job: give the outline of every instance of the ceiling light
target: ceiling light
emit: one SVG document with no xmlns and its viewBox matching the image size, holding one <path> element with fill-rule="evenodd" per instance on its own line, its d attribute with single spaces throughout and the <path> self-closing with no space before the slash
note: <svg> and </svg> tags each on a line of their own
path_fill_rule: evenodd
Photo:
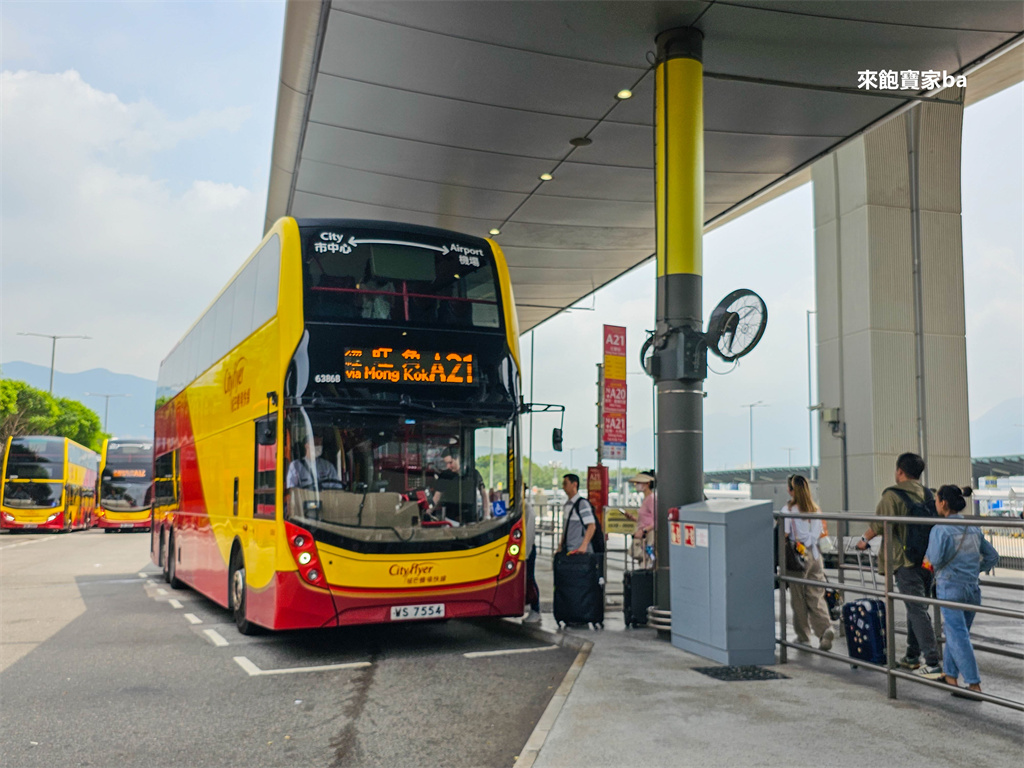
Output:
<svg viewBox="0 0 1024 768">
<path fill-rule="evenodd" d="M 489 230 L 489 234 L 493 236 L 496 236 L 500 234 L 500 230 L 496 228 L 493 228 Z"/>
<path fill-rule="evenodd" d="M 591 145 L 593 143 L 592 139 L 585 137 L 578 137 L 576 138 L 570 139 L 570 144 L 575 147 L 583 147 Z"/>
<path fill-rule="evenodd" d="M 540 181 L 549 181 L 553 178 L 551 174 L 549 173 L 544 173 L 539 176 Z"/>
<path fill-rule="evenodd" d="M 616 94 L 616 98 L 620 100 L 625 100 L 631 98 L 633 94 L 630 90 L 626 89 L 622 89 Z"/>
</svg>

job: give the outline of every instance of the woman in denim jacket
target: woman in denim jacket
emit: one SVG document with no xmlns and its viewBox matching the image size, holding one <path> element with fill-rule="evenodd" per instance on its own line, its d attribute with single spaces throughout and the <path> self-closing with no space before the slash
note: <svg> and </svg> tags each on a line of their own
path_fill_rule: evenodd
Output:
<svg viewBox="0 0 1024 768">
<path fill-rule="evenodd" d="M 931 529 L 925 562 L 930 562 L 935 572 L 937 597 L 942 600 L 981 605 L 979 573 L 993 568 L 1000 557 L 978 527 L 936 525 Z M 946 639 L 943 663 L 945 682 L 956 687 L 961 674 L 970 691 L 981 692 L 980 677 L 969 633 L 976 612 L 941 607 Z M 965 497 L 971 494 L 971 488 L 960 488 L 954 485 L 944 485 L 937 491 L 935 504 L 938 514 L 943 517 L 962 519 L 961 511 L 968 505 Z"/>
</svg>

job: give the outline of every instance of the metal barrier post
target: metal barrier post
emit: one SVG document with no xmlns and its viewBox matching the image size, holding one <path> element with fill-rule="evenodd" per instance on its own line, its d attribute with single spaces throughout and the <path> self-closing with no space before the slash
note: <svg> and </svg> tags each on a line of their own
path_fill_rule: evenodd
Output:
<svg viewBox="0 0 1024 768">
<path fill-rule="evenodd" d="M 780 579 L 778 582 L 780 626 L 780 664 L 788 663 L 787 652 L 787 625 L 786 582 Z M 787 576 L 785 550 L 785 519 L 779 521 L 777 546 L 778 550 L 778 571 L 781 577 Z"/>
<path fill-rule="evenodd" d="M 885 565 L 885 587 L 886 633 L 887 657 L 886 661 L 888 688 L 888 698 L 897 699 L 897 683 L 893 671 L 896 667 L 895 626 L 895 613 L 893 591 L 893 568 L 888 554 L 891 550 L 889 545 L 892 540 L 892 526 L 887 520 L 883 525 L 883 543 L 880 549 Z"/>
</svg>

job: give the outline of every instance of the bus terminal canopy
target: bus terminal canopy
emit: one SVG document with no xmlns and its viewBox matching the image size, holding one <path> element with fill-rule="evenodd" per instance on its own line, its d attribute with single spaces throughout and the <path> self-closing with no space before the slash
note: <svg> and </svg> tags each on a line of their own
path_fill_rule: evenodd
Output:
<svg viewBox="0 0 1024 768">
<path fill-rule="evenodd" d="M 712 226 L 807 176 L 809 163 L 922 97 L 958 100 L 962 91 L 926 89 L 925 75 L 967 75 L 1002 64 L 1018 70 L 1023 24 L 1020 2 L 766 2 L 762 0 L 727 2 L 343 2 L 288 1 L 266 226 L 281 216 L 381 219 L 441 227 L 481 236 L 494 229 L 509 261 L 522 331 L 530 329 L 652 256 L 654 247 L 653 53 L 658 32 L 691 25 L 704 33 L 705 226 Z M 633 98 L 616 98 L 625 88 Z"/>
</svg>

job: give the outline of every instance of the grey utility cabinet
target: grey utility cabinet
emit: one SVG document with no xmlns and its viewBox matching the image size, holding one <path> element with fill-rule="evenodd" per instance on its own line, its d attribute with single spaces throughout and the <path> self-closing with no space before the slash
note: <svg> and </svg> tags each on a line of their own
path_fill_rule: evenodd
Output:
<svg viewBox="0 0 1024 768">
<path fill-rule="evenodd" d="M 678 522 L 670 522 L 670 557 L 672 644 L 681 649 L 727 665 L 769 665 L 775 663 L 775 619 L 773 597 L 773 520 L 771 503 L 759 500 L 711 500 L 680 507 Z"/>
</svg>

